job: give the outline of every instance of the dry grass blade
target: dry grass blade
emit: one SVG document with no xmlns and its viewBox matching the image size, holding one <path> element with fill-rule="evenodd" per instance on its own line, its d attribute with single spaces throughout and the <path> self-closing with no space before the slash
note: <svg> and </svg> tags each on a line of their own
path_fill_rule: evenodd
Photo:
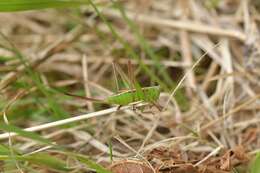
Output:
<svg viewBox="0 0 260 173">
<path fill-rule="evenodd" d="M 208 34 L 220 36 L 224 36 L 228 37 L 235 38 L 241 41 L 245 41 L 247 36 L 243 33 L 239 31 L 234 30 L 230 30 L 219 28 L 213 27 L 203 24 L 192 22 L 182 21 L 178 21 L 167 19 L 158 18 L 155 16 L 150 16 L 142 14 L 139 14 L 137 18 L 139 22 L 150 24 L 150 25 L 169 27 L 181 30 L 185 30 L 198 33 Z M 121 18 L 120 14 L 118 12 L 110 10 L 104 10 L 103 12 L 108 16 L 119 18 Z M 132 19 L 134 19 L 135 15 L 134 13 L 128 12 L 127 11 L 127 16 L 131 18 Z"/>
<path fill-rule="evenodd" d="M 61 120 L 54 122 L 43 124 L 38 126 L 30 127 L 23 130 L 27 131 L 34 132 L 51 128 L 67 124 L 84 120 L 96 117 L 105 115 L 110 114 L 119 110 L 118 109 L 117 107 L 113 107 L 111 108 L 100 111 L 90 113 L 81 115 L 75 117 L 62 120 Z M 16 136 L 16 133 L 3 133 L 5 134 L 0 134 L 0 139 L 5 139 L 11 136 Z M 123 106 L 125 107 L 121 107 L 120 110 L 125 110 L 130 108 L 132 106 Z M 143 106 L 143 104 L 139 104 L 141 105 L 137 105 L 137 107 L 139 106 Z"/>
</svg>

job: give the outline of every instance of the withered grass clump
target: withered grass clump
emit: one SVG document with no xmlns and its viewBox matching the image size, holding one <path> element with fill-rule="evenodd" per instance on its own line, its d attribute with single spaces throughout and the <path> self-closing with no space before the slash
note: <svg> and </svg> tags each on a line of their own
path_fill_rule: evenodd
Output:
<svg viewBox="0 0 260 173">
<path fill-rule="evenodd" d="M 0 172 L 16 171 L 25 172 L 67 171 L 82 172 L 94 170 L 98 172 L 107 171 L 103 166 L 117 173 L 131 173 L 132 167 L 147 172 L 242 172 L 247 170 L 250 161 L 259 150 L 260 144 L 259 128 L 260 78 L 260 23 L 259 4 L 254 1 L 225 0 L 219 1 L 180 0 L 176 1 L 135 0 L 118 3 L 100 0 L 83 7 L 70 9 L 47 10 L 0 14 L 1 31 L 0 44 L 0 103 L 1 117 Z M 162 91 L 159 104 L 167 107 L 161 112 L 152 107 L 145 107 L 143 112 L 138 109 L 134 111 L 127 106 L 120 110 L 104 104 L 94 103 L 67 96 L 63 93 L 69 93 L 96 98 L 103 98 L 117 92 L 112 66 L 112 62 L 116 61 L 126 74 L 128 59 L 134 64 L 134 77 L 143 86 L 160 85 Z M 167 100 L 184 75 L 183 81 L 167 105 Z M 205 56 L 194 69 L 190 70 L 192 66 L 206 52 Z M 125 90 L 125 84 L 119 79 L 120 89 Z M 33 132 L 37 131 L 38 135 L 20 130 L 26 128 Z M 20 135 L 11 137 L 14 133 L 10 134 L 5 132 L 14 132 Z"/>
</svg>

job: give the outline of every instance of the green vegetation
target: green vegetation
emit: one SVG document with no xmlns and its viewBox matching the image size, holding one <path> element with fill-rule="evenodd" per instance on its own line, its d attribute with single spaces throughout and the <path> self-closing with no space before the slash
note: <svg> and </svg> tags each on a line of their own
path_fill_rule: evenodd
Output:
<svg viewBox="0 0 260 173">
<path fill-rule="evenodd" d="M 88 0 L 1 0 L 0 3 L 0 11 L 3 12 L 24 11 L 31 10 L 35 10 L 49 8 L 55 8 L 74 7 L 88 4 Z"/>
</svg>

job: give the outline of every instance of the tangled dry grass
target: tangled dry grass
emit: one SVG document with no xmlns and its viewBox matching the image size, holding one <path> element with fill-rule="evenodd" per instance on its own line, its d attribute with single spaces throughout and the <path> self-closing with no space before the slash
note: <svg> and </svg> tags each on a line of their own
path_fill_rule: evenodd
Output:
<svg viewBox="0 0 260 173">
<path fill-rule="evenodd" d="M 58 144 L 64 145 L 72 151 L 90 156 L 95 161 L 109 167 L 115 172 L 163 172 L 213 172 L 245 172 L 249 161 L 260 148 L 259 131 L 260 114 L 259 109 L 260 89 L 259 85 L 260 65 L 260 36 L 259 32 L 260 18 L 258 1 L 248 0 L 224 0 L 214 4 L 215 1 L 197 1 L 193 0 L 177 1 L 136 0 L 122 2 L 127 16 L 136 23 L 141 33 L 150 44 L 150 48 L 160 56 L 160 62 L 166 70 L 171 80 L 177 83 L 203 53 L 208 51 L 207 55 L 195 69 L 187 75 L 181 89 L 186 101 L 180 102 L 173 99 L 164 112 L 158 112 L 155 108 L 149 111 L 153 113 L 136 113 L 127 108 L 118 111 L 114 109 L 104 116 L 91 118 L 86 121 L 81 121 L 66 128 L 56 127 L 41 129 L 40 134 Z M 71 93 L 79 93 L 94 97 L 105 97 L 114 92 L 114 81 L 111 63 L 114 59 L 124 68 L 129 58 L 121 43 L 111 34 L 107 26 L 91 8 L 83 8 L 78 11 L 74 10 L 51 10 L 37 11 L 9 14 L 0 14 L 1 31 L 17 48 L 27 59 L 32 69 L 40 75 L 41 80 L 45 86 L 52 88 L 62 88 Z M 87 112 L 96 112 L 108 106 L 84 101 L 76 98 L 68 98 L 59 93 L 53 93 L 50 97 L 54 99 L 69 116 L 60 117 L 53 114 L 48 104 L 49 100 L 34 83 L 25 66 L 20 60 L 14 58 L 14 52 L 5 48 L 9 44 L 2 38 L 1 43 L 0 56 L 4 58 L 0 63 L 0 77 L 1 107 L 7 118 L 9 123 L 24 128 L 35 126 L 63 118 L 67 118 Z M 139 55 L 141 60 L 161 78 L 161 74 L 155 69 L 156 61 L 152 60 L 146 52 L 141 49 L 137 38 L 129 28 L 123 16 L 116 10 L 111 7 L 111 3 L 106 1 L 100 1 L 102 14 L 112 23 L 118 34 L 124 38 Z M 18 136 L 12 138 L 12 146 L 18 148 L 25 153 L 29 153 L 46 151 L 53 155 L 51 148 L 40 148 L 36 142 Z M 136 78 L 143 85 L 152 85 L 149 75 L 139 68 L 139 63 L 136 59 L 132 59 L 135 69 Z M 62 157 L 77 171 L 88 169 L 78 163 Z M 171 93 L 166 91 L 161 94 L 160 103 L 163 106 Z M 112 146 L 114 164 L 110 166 L 110 155 L 109 142 Z M 38 171 L 43 171 L 48 168 L 39 167 Z M 11 102 L 8 111 L 3 109 Z M 221 43 L 218 47 L 213 48 L 216 43 Z M 182 104 L 189 105 L 184 108 Z M 163 79 L 164 83 L 170 82 Z"/>
</svg>

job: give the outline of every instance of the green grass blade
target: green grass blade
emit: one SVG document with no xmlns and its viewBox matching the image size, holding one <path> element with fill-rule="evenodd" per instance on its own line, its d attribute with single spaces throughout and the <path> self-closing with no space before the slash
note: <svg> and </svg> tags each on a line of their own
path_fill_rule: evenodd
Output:
<svg viewBox="0 0 260 173">
<path fill-rule="evenodd" d="M 66 162 L 63 161 L 54 156 L 53 157 L 47 154 L 40 153 L 42 154 L 35 154 L 27 156 L 23 156 L 24 159 L 34 164 L 46 166 L 48 168 L 50 168 L 54 170 L 62 171 L 66 172 L 72 170 L 68 168 Z"/>
<path fill-rule="evenodd" d="M 98 164 L 91 160 L 85 157 L 81 156 L 76 156 L 78 160 L 82 163 L 83 163 L 89 167 L 90 168 L 94 170 L 98 173 L 112 173 L 112 172 L 106 169 L 102 166 L 99 164 Z"/>
<path fill-rule="evenodd" d="M 109 141 L 109 152 L 110 162 L 113 162 L 113 148 L 112 143 L 113 142 Z"/>
<path fill-rule="evenodd" d="M 260 173 L 260 153 L 257 153 L 255 158 L 252 163 L 250 167 L 250 173 Z"/>
<path fill-rule="evenodd" d="M 17 127 L 12 125 L 8 125 L 3 123 L 0 123 L 0 130 L 3 130 L 4 131 L 17 133 L 19 135 L 30 139 L 35 141 L 40 142 L 44 144 L 51 145 L 55 145 L 53 144 L 47 139 L 46 139 L 35 133 L 26 131 Z"/>
<path fill-rule="evenodd" d="M 0 12 L 22 11 L 29 10 L 36 10 L 48 8 L 57 8 L 72 7 L 76 7 L 81 5 L 88 4 L 88 0 L 0 0 Z"/>
<path fill-rule="evenodd" d="M 63 161 L 54 156 L 50 156 L 49 154 L 41 153 L 37 153 L 39 154 L 35 154 L 23 156 L 18 155 L 14 156 L 14 160 L 15 159 L 19 161 L 26 161 L 32 164 L 39 165 L 43 166 L 49 169 L 61 172 L 67 172 L 72 170 L 68 168 L 66 162 Z M 9 156 L 7 155 L 1 155 L 0 158 L 0 160 L 6 161 L 4 160 L 9 160 L 13 159 Z"/>
<path fill-rule="evenodd" d="M 8 155 L 10 152 L 8 147 L 4 145 L 0 144 L 0 155 Z"/>
</svg>

